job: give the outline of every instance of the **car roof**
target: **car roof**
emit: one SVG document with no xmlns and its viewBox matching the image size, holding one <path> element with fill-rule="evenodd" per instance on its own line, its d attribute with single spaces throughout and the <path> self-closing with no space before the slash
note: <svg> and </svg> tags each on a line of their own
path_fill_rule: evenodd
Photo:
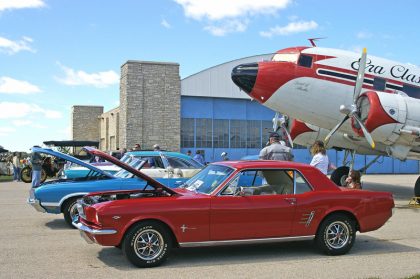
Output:
<svg viewBox="0 0 420 279">
<path fill-rule="evenodd" d="M 261 167 L 266 168 L 285 168 L 300 169 L 313 168 L 313 167 L 307 164 L 287 161 L 267 160 L 245 160 L 243 161 L 222 161 L 213 163 L 211 164 L 223 165 L 231 167 L 238 169 L 261 168 Z"/>
<path fill-rule="evenodd" d="M 166 156 L 175 157 L 186 159 L 191 159 L 191 157 L 182 153 L 170 151 L 151 151 L 142 150 L 138 151 L 128 151 L 127 153 L 131 155 L 138 156 L 155 156 L 161 154 L 162 154 Z"/>
</svg>

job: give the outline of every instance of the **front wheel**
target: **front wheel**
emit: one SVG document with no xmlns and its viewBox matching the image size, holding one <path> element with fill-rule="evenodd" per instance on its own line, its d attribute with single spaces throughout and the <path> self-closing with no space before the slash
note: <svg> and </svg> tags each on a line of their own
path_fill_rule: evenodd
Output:
<svg viewBox="0 0 420 279">
<path fill-rule="evenodd" d="M 416 197 L 420 197 L 420 176 L 416 181 L 414 189 L 414 194 Z"/>
<path fill-rule="evenodd" d="M 349 167 L 345 166 L 342 166 L 333 171 L 333 172 L 331 175 L 331 179 L 336 185 L 341 186 L 345 186 L 345 181 L 349 174 Z"/>
<path fill-rule="evenodd" d="M 316 243 L 319 249 L 325 253 L 329 255 L 342 255 L 348 252 L 352 247 L 354 243 L 356 235 L 355 226 L 355 221 L 345 215 L 339 214 L 334 214 L 327 217 L 321 224 L 318 230 L 316 237 Z"/>
<path fill-rule="evenodd" d="M 71 228 L 76 228 L 72 225 L 72 221 L 76 218 L 78 218 L 78 213 L 76 205 L 77 203 L 77 199 L 79 198 L 72 198 L 64 202 L 66 203 L 64 203 L 62 210 L 62 211 L 64 215 L 64 218 L 66 222 Z"/>
<path fill-rule="evenodd" d="M 23 182 L 27 183 L 31 183 L 32 179 L 32 168 L 29 166 L 23 167 L 20 173 L 20 177 Z"/>
<path fill-rule="evenodd" d="M 154 267 L 159 265 L 165 261 L 169 254 L 172 246 L 172 243 L 169 231 L 165 226 L 156 222 L 148 221 L 137 224 L 127 232 L 124 238 L 122 246 L 123 252 L 131 263 L 139 267 Z"/>
</svg>

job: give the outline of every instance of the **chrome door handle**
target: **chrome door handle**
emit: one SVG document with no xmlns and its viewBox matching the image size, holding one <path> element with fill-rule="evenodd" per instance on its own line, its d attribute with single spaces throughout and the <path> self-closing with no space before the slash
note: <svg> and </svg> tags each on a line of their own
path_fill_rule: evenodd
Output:
<svg viewBox="0 0 420 279">
<path fill-rule="evenodd" d="M 283 199 L 291 204 L 291 205 L 295 205 L 296 203 L 296 198 L 285 198 Z"/>
</svg>

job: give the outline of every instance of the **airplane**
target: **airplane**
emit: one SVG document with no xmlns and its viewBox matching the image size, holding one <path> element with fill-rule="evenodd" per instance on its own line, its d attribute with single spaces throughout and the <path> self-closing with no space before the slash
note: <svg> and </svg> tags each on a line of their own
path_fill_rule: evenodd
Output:
<svg viewBox="0 0 420 279">
<path fill-rule="evenodd" d="M 343 50 L 319 47 L 311 40 L 312 46 L 291 47 L 277 51 L 270 61 L 242 64 L 232 69 L 231 78 L 236 85 L 253 99 L 276 112 L 273 129 L 285 128 L 289 122 L 288 141 L 309 147 L 316 140 L 324 140 L 327 147 L 345 151 L 343 166 L 338 167 L 331 175 L 331 179 L 338 185 L 344 185 L 345 178 L 353 167 L 356 154 L 377 155 L 362 171 L 363 172 L 381 156 L 390 156 L 401 160 L 412 159 L 420 160 L 420 68 L 410 64 L 402 63 L 368 55 L 365 48 L 361 54 Z M 415 183 L 414 194 L 420 198 L 420 176 Z M 285 116 L 289 118 L 287 122 Z"/>
</svg>

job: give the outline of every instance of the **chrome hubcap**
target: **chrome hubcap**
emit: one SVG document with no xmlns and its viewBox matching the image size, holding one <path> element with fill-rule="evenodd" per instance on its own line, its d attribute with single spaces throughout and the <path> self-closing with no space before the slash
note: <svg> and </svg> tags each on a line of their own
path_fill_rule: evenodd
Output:
<svg viewBox="0 0 420 279">
<path fill-rule="evenodd" d="M 158 231 L 151 229 L 147 229 L 138 234 L 134 241 L 134 246 L 135 252 L 137 256 L 144 260 L 152 260 L 158 257 L 162 251 L 164 246 L 163 236 Z"/>
<path fill-rule="evenodd" d="M 71 219 L 71 220 L 75 220 L 75 218 L 77 218 L 79 214 L 78 213 L 77 207 L 77 203 L 75 203 L 70 207 L 69 211 Z"/>
<path fill-rule="evenodd" d="M 348 242 L 350 238 L 350 234 L 348 226 L 344 222 L 338 221 L 331 223 L 327 228 L 326 233 L 327 231 L 326 239 L 328 246 L 329 246 L 334 249 L 339 249 L 345 246 Z"/>
</svg>

